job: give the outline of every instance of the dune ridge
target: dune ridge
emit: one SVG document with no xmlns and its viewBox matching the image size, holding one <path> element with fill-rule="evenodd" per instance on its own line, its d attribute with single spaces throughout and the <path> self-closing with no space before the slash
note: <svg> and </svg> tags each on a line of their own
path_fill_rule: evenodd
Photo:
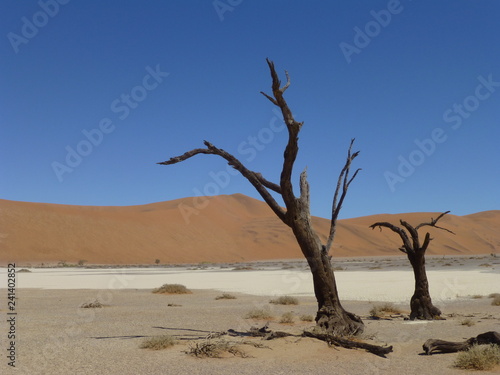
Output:
<svg viewBox="0 0 500 375">
<path fill-rule="evenodd" d="M 203 198 L 188 198 L 136 206 L 77 206 L 0 200 L 0 264 L 14 261 L 18 263 L 47 264 L 63 261 L 73 263 L 83 260 L 92 264 L 153 264 L 157 258 L 162 263 L 237 262 L 260 260 L 302 258 L 301 253 L 289 228 L 279 221 L 264 202 L 239 194 Z M 500 246 L 500 210 L 493 210 L 462 216 L 446 215 L 439 223 L 457 234 L 456 235 L 430 228 L 433 239 L 428 250 L 428 255 L 468 255 L 497 253 Z M 401 218 L 415 224 L 435 218 L 438 213 L 408 213 L 404 214 L 383 214 L 340 220 L 332 254 L 336 257 L 379 256 L 401 255 L 399 238 L 388 230 L 371 230 L 368 226 L 377 221 L 387 221 L 397 224 Z M 329 219 L 313 218 L 314 225 L 324 239 L 329 229 Z"/>
</svg>

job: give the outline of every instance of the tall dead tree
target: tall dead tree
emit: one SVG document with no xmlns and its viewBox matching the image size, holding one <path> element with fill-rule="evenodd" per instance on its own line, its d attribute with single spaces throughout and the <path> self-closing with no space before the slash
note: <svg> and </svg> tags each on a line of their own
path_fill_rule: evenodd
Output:
<svg viewBox="0 0 500 375">
<path fill-rule="evenodd" d="M 441 316 L 441 311 L 433 305 L 429 291 L 429 286 L 425 266 L 425 253 L 432 239 L 429 232 L 426 233 L 423 243 L 420 243 L 418 230 L 424 226 L 428 226 L 444 230 L 453 234 L 453 232 L 445 228 L 436 225 L 439 220 L 450 211 L 442 213 L 435 219 L 431 218 L 430 222 L 421 223 L 414 227 L 404 220 L 400 220 L 401 227 L 399 227 L 387 222 L 376 222 L 369 227 L 373 229 L 379 227 L 380 231 L 384 227 L 388 228 L 399 235 L 403 243 L 399 250 L 406 254 L 413 268 L 415 280 L 415 290 L 410 302 L 411 311 L 410 315 L 410 319 L 421 319 L 430 320 L 437 319 Z"/>
<path fill-rule="evenodd" d="M 199 154 L 217 155 L 225 159 L 230 165 L 241 173 L 255 188 L 279 219 L 285 224 L 291 228 L 312 273 L 314 290 L 318 305 L 316 319 L 317 325 L 327 334 L 338 336 L 345 336 L 361 333 L 364 329 L 364 324 L 360 317 L 345 310 L 341 304 L 338 295 L 335 278 L 329 253 L 335 235 L 337 219 L 349 187 L 359 171 L 359 168 L 350 177 L 350 169 L 352 161 L 358 156 L 359 152 L 352 152 L 353 138 L 348 149 L 346 162 L 339 175 L 333 199 L 330 231 L 327 241 L 323 244 L 314 229 L 311 222 L 309 188 L 306 169 L 300 174 L 300 196 L 295 196 L 293 185 L 291 180 L 293 168 L 298 152 L 298 135 L 304 123 L 295 120 L 289 107 L 283 96 L 290 85 L 289 75 L 286 71 L 287 83 L 282 87 L 273 62 L 267 59 L 272 79 L 272 96 L 262 93 L 268 99 L 281 110 L 283 118 L 288 130 L 288 141 L 284 153 L 284 159 L 279 184 L 267 180 L 259 173 L 249 170 L 234 156 L 206 141 L 204 143 L 207 148 L 197 148 L 158 164 L 168 165 L 178 163 Z M 286 209 L 282 208 L 270 192 L 276 193 L 281 196 L 285 204 Z"/>
</svg>

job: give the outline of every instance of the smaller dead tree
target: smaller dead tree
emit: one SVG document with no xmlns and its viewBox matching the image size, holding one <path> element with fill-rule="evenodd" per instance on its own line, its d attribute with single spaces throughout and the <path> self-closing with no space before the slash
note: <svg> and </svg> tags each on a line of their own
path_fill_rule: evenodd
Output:
<svg viewBox="0 0 500 375">
<path fill-rule="evenodd" d="M 420 242 L 418 230 L 424 226 L 428 226 L 447 231 L 454 234 L 453 232 L 445 228 L 436 225 L 439 220 L 450 211 L 441 214 L 435 219 L 431 218 L 430 222 L 421 223 L 414 227 L 404 220 L 400 220 L 401 227 L 392 224 L 387 222 L 376 222 L 369 227 L 373 229 L 377 227 L 381 230 L 384 227 L 388 228 L 399 235 L 403 243 L 399 250 L 406 254 L 413 268 L 415 279 L 415 290 L 410 303 L 411 311 L 410 316 L 410 320 L 419 319 L 431 320 L 440 318 L 441 312 L 438 308 L 433 305 L 429 291 L 429 286 L 425 266 L 425 253 L 432 239 L 429 232 L 426 233 L 424 240 L 422 244 Z"/>
</svg>

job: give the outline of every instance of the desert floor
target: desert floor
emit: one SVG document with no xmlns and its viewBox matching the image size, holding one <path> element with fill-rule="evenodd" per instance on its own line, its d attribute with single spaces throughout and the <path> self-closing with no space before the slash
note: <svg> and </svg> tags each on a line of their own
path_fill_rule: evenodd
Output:
<svg viewBox="0 0 500 375">
<path fill-rule="evenodd" d="M 346 309 L 361 316 L 367 326 L 362 338 L 365 342 L 382 345 L 393 345 L 394 351 L 384 358 L 359 350 L 329 347 L 323 342 L 314 339 L 290 337 L 267 341 L 256 338 L 222 336 L 221 339 L 235 343 L 247 354 L 245 358 L 228 354 L 220 358 L 197 358 L 185 353 L 197 342 L 201 342 L 210 334 L 233 329 L 244 333 L 252 326 L 263 326 L 267 321 L 244 319 L 245 314 L 254 308 L 267 309 L 275 318 L 269 321 L 270 328 L 299 334 L 314 323 L 299 321 L 302 314 L 315 315 L 316 303 L 313 296 L 299 295 L 300 304 L 287 306 L 270 304 L 271 295 L 256 295 L 232 292 L 236 299 L 214 299 L 223 292 L 212 289 L 192 289 L 193 294 L 177 295 L 152 294 L 149 288 L 115 287 L 106 286 L 100 289 L 86 289 L 84 284 L 80 289 L 46 289 L 20 286 L 17 290 L 16 343 L 16 369 L 8 368 L 5 354 L 1 355 L 0 373 L 34 374 L 254 374 L 259 371 L 268 374 L 317 374 L 324 373 L 347 374 L 463 374 L 468 372 L 451 367 L 457 354 L 422 355 L 422 345 L 429 337 L 453 341 L 461 341 L 487 331 L 500 331 L 500 306 L 492 306 L 487 294 L 493 286 L 481 293 L 473 283 L 460 283 L 461 289 L 446 299 L 436 298 L 434 302 L 441 309 L 446 320 L 427 322 L 412 322 L 403 319 L 409 312 L 410 291 L 406 301 L 393 303 L 404 312 L 377 321 L 370 318 L 370 308 L 387 301 L 383 298 L 370 299 L 370 291 L 379 285 L 369 277 L 375 272 L 382 272 L 377 266 L 393 267 L 396 272 L 411 272 L 401 260 L 380 259 L 378 265 L 343 265 L 346 269 L 337 273 L 364 272 L 368 279 L 358 277 L 365 287 L 367 293 L 354 301 L 346 299 L 343 303 Z M 462 258 L 428 262 L 429 270 L 476 272 L 476 281 L 481 284 L 480 275 L 494 275 L 498 281 L 498 258 Z M 280 269 L 300 271 L 301 263 L 288 262 L 256 263 L 237 267 L 248 269 L 229 272 L 234 275 L 246 275 L 249 284 L 257 283 L 256 276 L 262 277 L 262 272 L 274 272 Z M 140 345 L 147 337 L 169 334 L 178 338 L 178 345 L 162 350 L 141 349 Z M 194 279 L 206 273 L 208 267 L 235 269 L 235 265 L 199 265 L 182 269 Z M 7 349 L 6 305 L 2 303 L 0 311 L 2 318 L 2 349 Z M 101 308 L 83 309 L 80 304 L 97 299 L 105 305 Z M 292 324 L 278 323 L 284 312 L 293 312 L 296 321 Z M 6 289 L 1 289 L 2 300 L 6 300 Z M 482 373 L 500 373 L 500 366 L 491 371 Z M 79 280 L 77 270 L 72 272 L 74 280 Z M 33 278 L 38 271 L 34 269 L 29 275 Z M 500 282 L 493 287 L 500 293 Z M 401 285 L 395 284 L 391 288 L 398 289 Z M 462 324 L 468 319 L 469 325 Z"/>
</svg>

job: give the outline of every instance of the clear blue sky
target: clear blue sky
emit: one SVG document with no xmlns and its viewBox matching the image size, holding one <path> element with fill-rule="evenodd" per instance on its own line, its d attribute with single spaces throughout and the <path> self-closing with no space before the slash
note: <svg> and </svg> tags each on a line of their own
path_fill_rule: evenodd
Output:
<svg viewBox="0 0 500 375">
<path fill-rule="evenodd" d="M 172 167 L 154 164 L 203 145 L 204 138 L 240 158 L 249 169 L 262 172 L 267 179 L 278 182 L 287 135 L 270 102 L 258 92 L 270 92 L 270 78 L 265 58 L 273 60 L 284 81 L 284 69 L 289 71 L 292 83 L 285 96 L 297 120 L 303 121 L 295 178 L 306 165 L 310 180 L 313 215 L 328 217 L 334 187 L 351 138 L 356 138 L 355 148 L 362 152 L 353 167 L 363 168 L 347 196 L 341 218 L 384 213 L 451 210 L 457 216 L 500 207 L 500 54 L 500 2 L 496 0 L 390 1 L 262 1 L 258 0 L 182 1 L 131 1 L 113 2 L 68 0 L 6 1 L 0 5 L 1 126 L 0 141 L 0 198 L 13 200 L 84 205 L 136 205 L 198 195 L 243 193 L 258 198 L 251 185 L 242 176 L 227 176 L 226 165 L 220 157 L 201 155 Z"/>
</svg>

